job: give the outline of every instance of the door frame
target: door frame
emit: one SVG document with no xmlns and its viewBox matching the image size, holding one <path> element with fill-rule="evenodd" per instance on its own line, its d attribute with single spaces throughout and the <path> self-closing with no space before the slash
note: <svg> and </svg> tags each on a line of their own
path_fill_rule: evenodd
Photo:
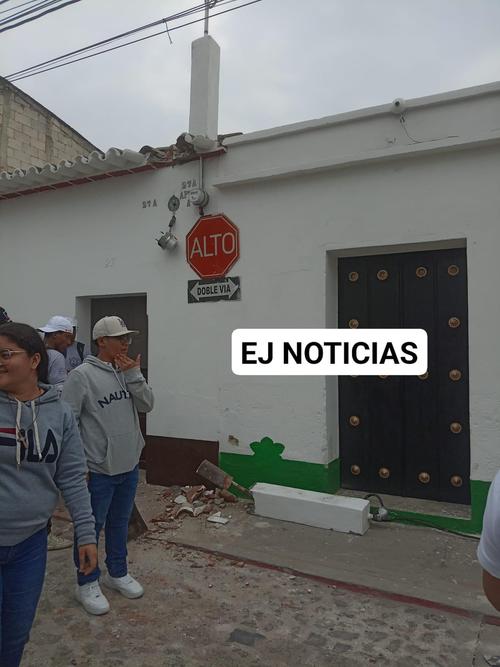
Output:
<svg viewBox="0 0 500 667">
<path fill-rule="evenodd" d="M 325 253 L 325 274 L 326 278 L 325 293 L 325 328 L 338 328 L 338 259 L 346 257 L 356 257 L 455 249 L 463 248 L 467 249 L 467 240 L 464 238 L 423 241 L 423 242 L 371 246 L 363 245 L 340 248 L 332 245 L 328 246 Z M 328 462 L 337 461 L 340 465 L 339 398 L 339 385 L 337 376 L 325 376 L 325 413 L 327 442 Z M 342 488 L 342 482 L 339 465 L 337 488 Z M 470 374 L 470 338 L 469 340 L 468 361 Z M 469 393 L 469 419 L 471 422 L 470 407 L 470 390 Z M 471 452 L 471 469 L 472 467 L 472 450 Z"/>
</svg>

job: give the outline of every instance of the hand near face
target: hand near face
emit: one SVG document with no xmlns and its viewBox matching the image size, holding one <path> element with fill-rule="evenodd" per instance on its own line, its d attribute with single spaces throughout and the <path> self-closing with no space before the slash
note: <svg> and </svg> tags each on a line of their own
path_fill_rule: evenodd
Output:
<svg viewBox="0 0 500 667">
<path fill-rule="evenodd" d="M 86 544 L 78 547 L 79 557 L 79 572 L 85 575 L 92 573 L 97 567 L 97 548 L 95 544 Z"/>
<path fill-rule="evenodd" d="M 117 354 L 114 359 L 115 363 L 121 371 L 125 371 L 129 370 L 133 368 L 140 368 L 141 357 L 140 353 L 135 360 L 130 358 L 124 354 Z"/>
</svg>

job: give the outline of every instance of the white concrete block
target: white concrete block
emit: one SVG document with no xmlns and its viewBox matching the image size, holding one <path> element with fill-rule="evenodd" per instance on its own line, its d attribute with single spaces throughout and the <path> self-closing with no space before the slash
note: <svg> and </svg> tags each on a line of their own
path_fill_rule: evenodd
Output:
<svg viewBox="0 0 500 667">
<path fill-rule="evenodd" d="M 334 495 L 264 483 L 257 483 L 251 488 L 255 503 L 255 514 L 260 516 L 298 523 L 348 533 L 364 534 L 369 528 L 369 501 L 361 499 Z"/>
</svg>

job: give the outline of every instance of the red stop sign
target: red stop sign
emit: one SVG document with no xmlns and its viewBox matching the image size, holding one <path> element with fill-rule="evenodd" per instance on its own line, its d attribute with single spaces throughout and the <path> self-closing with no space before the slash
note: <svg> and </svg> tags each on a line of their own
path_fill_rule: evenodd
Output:
<svg viewBox="0 0 500 667">
<path fill-rule="evenodd" d="M 189 264 L 201 278 L 207 278 L 224 276 L 239 258 L 239 229 L 223 214 L 202 216 L 187 234 L 186 239 L 186 257 Z"/>
</svg>

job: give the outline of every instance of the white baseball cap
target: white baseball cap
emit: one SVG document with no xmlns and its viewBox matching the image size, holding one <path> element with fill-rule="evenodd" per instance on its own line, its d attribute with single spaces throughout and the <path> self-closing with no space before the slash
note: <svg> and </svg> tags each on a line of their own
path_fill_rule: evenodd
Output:
<svg viewBox="0 0 500 667">
<path fill-rule="evenodd" d="M 96 322 L 93 328 L 92 337 L 94 341 L 101 337 L 114 337 L 126 335 L 136 335 L 140 332 L 136 330 L 129 330 L 123 320 L 117 316 L 106 316 Z"/>
<path fill-rule="evenodd" d="M 71 319 L 63 316 L 56 315 L 51 317 L 47 323 L 47 324 L 37 330 L 47 333 L 51 333 L 60 332 L 73 333 L 73 324 Z"/>
</svg>

